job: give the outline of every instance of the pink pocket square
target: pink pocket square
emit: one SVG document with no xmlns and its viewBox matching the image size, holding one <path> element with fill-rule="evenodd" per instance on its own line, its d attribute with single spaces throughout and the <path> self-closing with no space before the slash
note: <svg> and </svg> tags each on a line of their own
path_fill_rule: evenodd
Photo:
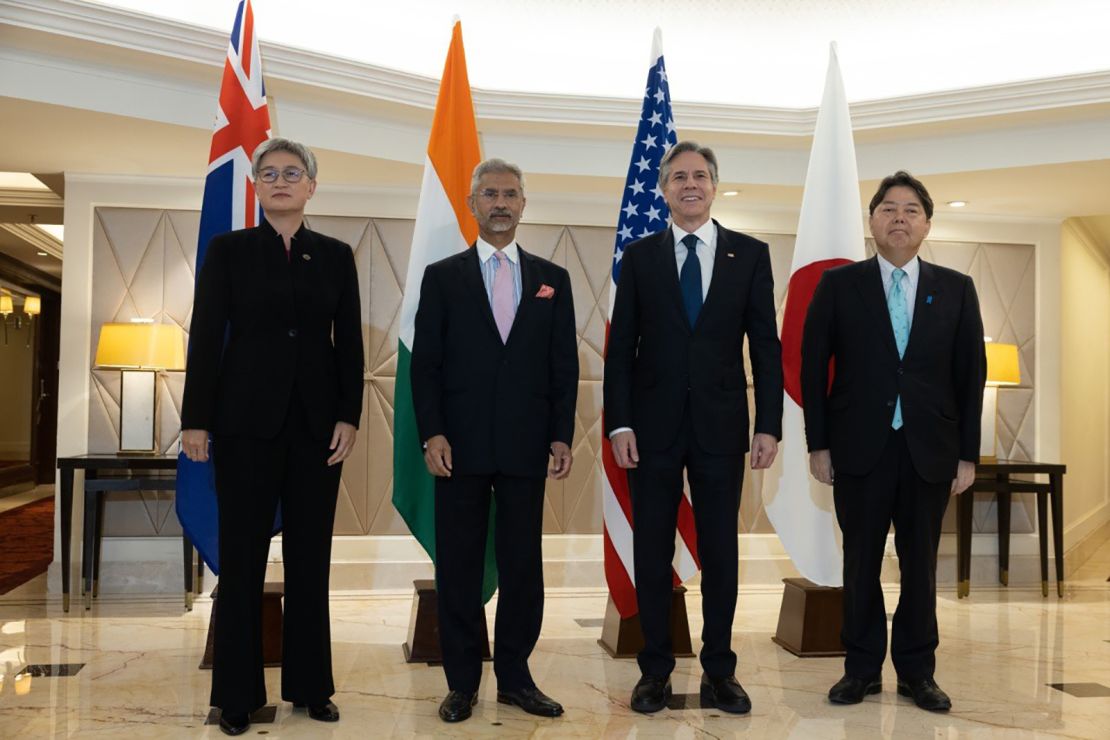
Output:
<svg viewBox="0 0 1110 740">
<path fill-rule="evenodd" d="M 542 284 L 535 297 L 540 298 L 549 299 L 553 297 L 555 293 L 554 288 L 546 284 Z"/>
</svg>

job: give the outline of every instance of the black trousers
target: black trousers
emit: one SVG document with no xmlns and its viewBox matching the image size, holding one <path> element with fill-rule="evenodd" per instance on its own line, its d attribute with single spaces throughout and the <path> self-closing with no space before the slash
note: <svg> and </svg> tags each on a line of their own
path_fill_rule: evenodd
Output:
<svg viewBox="0 0 1110 740">
<path fill-rule="evenodd" d="M 694 436 L 688 407 L 676 443 L 663 452 L 641 450 L 638 467 L 628 470 L 633 513 L 634 572 L 640 619 L 646 645 L 637 657 L 642 675 L 668 676 L 676 666 L 670 638 L 670 617 L 673 586 L 672 565 L 678 508 L 683 492 L 683 469 L 688 477 L 698 540 L 698 557 L 702 566 L 701 585 L 704 624 L 700 660 L 705 672 L 713 677 L 728 677 L 735 673 L 736 655 L 731 648 L 731 636 L 738 591 L 738 558 L 737 527 L 742 481 L 743 455 L 712 455 L 698 448 Z"/>
<path fill-rule="evenodd" d="M 328 594 L 331 543 L 341 465 L 327 467 L 328 442 L 311 437 L 302 404 L 295 393 L 282 430 L 274 440 L 215 437 L 213 447 L 219 517 L 219 554 L 220 566 L 214 646 L 211 704 L 229 713 L 251 712 L 267 703 L 263 669 L 261 608 L 267 558 L 277 504 L 282 505 L 282 542 L 285 588 L 283 629 L 282 700 L 311 704 L 324 704 L 333 694 Z"/>
<path fill-rule="evenodd" d="M 492 494 L 495 503 L 494 540 L 499 588 L 495 628 L 494 668 L 499 690 L 515 690 L 535 686 L 526 663 L 539 637 L 543 612 L 542 533 L 544 478 L 457 474 L 449 478 L 435 478 L 436 574 L 439 627 L 445 674 L 449 689 L 469 693 L 478 691 L 482 669 L 481 623 L 484 618 L 482 588 Z"/>
<path fill-rule="evenodd" d="M 876 468 L 864 476 L 835 475 L 834 496 L 837 518 L 843 534 L 844 564 L 844 617 L 841 638 L 846 650 L 845 673 L 865 679 L 880 674 L 885 657 L 887 642 L 886 614 L 880 576 L 887 534 L 893 521 L 902 584 L 892 626 L 891 655 L 898 676 L 907 680 L 932 676 L 935 668 L 935 651 L 939 641 L 936 616 L 936 561 L 943 515 L 949 501 L 950 483 L 932 484 L 920 478 L 913 466 L 902 430 L 891 433 Z"/>
</svg>

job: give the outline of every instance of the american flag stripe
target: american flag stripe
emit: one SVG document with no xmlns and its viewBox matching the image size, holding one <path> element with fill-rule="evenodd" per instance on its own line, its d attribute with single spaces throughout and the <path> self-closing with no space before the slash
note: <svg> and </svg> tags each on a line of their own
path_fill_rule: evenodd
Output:
<svg viewBox="0 0 1110 740">
<path fill-rule="evenodd" d="M 622 199 L 613 259 L 608 316 L 612 315 L 624 248 L 631 242 L 668 227 L 669 210 L 658 185 L 659 165 L 664 153 L 678 142 L 670 103 L 669 86 L 662 53 L 661 31 L 656 28 L 641 115 Z M 632 538 L 633 524 L 627 472 L 618 467 L 609 445 L 605 442 L 602 446 L 602 459 L 605 475 L 603 486 L 604 550 L 606 577 L 612 599 L 622 617 L 627 618 L 637 614 Z M 673 563 L 675 583 L 681 583 L 696 574 L 699 569 L 694 514 L 688 493 L 684 493 L 680 502 Z M 609 322 L 607 318 L 605 334 L 608 338 Z"/>
</svg>

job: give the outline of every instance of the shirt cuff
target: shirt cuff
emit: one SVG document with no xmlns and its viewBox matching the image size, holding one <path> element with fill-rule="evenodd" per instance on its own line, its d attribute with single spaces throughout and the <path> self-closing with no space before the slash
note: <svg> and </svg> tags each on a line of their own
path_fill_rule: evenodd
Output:
<svg viewBox="0 0 1110 740">
<path fill-rule="evenodd" d="M 633 431 L 631 427 L 619 427 L 610 432 L 608 436 L 610 440 L 617 434 L 623 432 L 629 432 Z"/>
</svg>

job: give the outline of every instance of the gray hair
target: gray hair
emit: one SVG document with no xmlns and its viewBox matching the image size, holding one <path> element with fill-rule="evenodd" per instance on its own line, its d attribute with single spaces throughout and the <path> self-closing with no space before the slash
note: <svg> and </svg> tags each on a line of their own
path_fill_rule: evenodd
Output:
<svg viewBox="0 0 1110 740">
<path fill-rule="evenodd" d="M 522 194 L 524 190 L 525 185 L 523 172 L 520 167 L 503 159 L 497 158 L 489 158 L 479 163 L 475 168 L 472 175 L 470 193 L 471 196 L 476 195 L 482 177 L 487 174 L 494 173 L 507 173 L 516 176 L 520 183 Z"/>
<path fill-rule="evenodd" d="M 286 138 L 274 137 L 262 142 L 255 150 L 252 156 L 252 174 L 256 179 L 259 174 L 262 159 L 271 152 L 282 151 L 292 154 L 300 159 L 304 166 L 308 178 L 315 180 L 317 173 L 317 163 L 313 152 L 301 143 Z"/>
<path fill-rule="evenodd" d="M 699 154 L 705 158 L 707 162 L 712 182 L 715 187 L 718 183 L 718 163 L 715 153 L 708 147 L 702 147 L 697 142 L 690 140 L 685 140 L 679 142 L 664 154 L 660 164 L 660 173 L 659 180 L 660 184 L 665 186 L 670 177 L 673 159 L 679 155 L 688 152 L 693 152 Z"/>
</svg>

